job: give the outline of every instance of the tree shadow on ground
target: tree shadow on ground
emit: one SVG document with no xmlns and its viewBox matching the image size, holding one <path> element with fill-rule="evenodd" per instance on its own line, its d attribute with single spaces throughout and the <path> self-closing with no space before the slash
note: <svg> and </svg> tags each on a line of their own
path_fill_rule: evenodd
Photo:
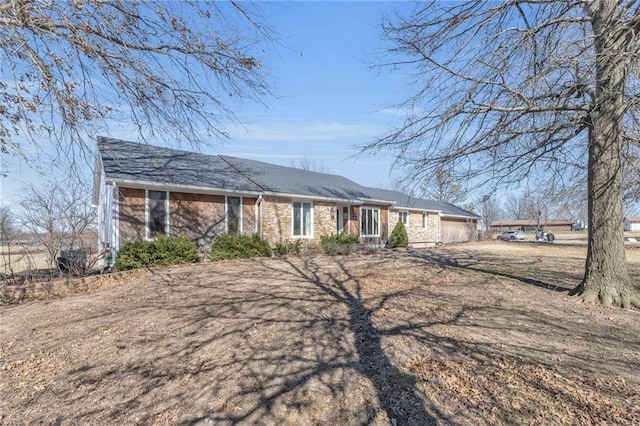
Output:
<svg viewBox="0 0 640 426">
<path fill-rule="evenodd" d="M 538 287 L 555 292 L 567 293 L 574 288 L 579 282 L 580 277 L 563 272 L 546 270 L 536 266 L 534 262 L 518 263 L 509 265 L 505 263 L 503 258 L 495 260 L 488 256 L 481 259 L 479 255 L 475 255 L 471 253 L 454 253 L 435 250 L 427 251 L 410 251 L 408 254 L 421 262 L 426 262 L 444 267 L 476 272 L 490 276 L 511 279 L 527 285 Z M 521 271 L 516 270 L 519 266 Z M 575 280 L 579 280 L 574 285 Z"/>
<path fill-rule="evenodd" d="M 448 281 L 450 272 L 458 280 L 467 269 L 447 264 L 445 259 L 430 259 L 407 252 L 397 259 L 385 255 L 324 258 L 295 257 L 280 259 L 234 261 L 151 270 L 126 286 L 114 288 L 108 296 L 95 294 L 54 320 L 44 312 L 40 313 L 51 333 L 43 340 L 37 323 L 24 337 L 38 342 L 38 347 L 24 350 L 41 351 L 52 363 L 61 365 L 58 375 L 36 379 L 49 385 L 20 404 L 20 415 L 34 423 L 60 418 L 76 422 L 204 424 L 354 424 L 514 423 L 534 421 L 530 408 L 509 404 L 501 393 L 517 377 L 518 386 L 536 391 L 548 386 L 558 359 L 553 344 L 533 345 L 517 336 L 544 331 L 545 335 L 569 338 L 577 332 L 575 321 L 560 321 L 550 313 L 474 300 L 448 303 L 456 288 L 485 280 L 485 271 L 467 270 L 476 275 L 458 282 Z M 587 406 L 566 391 L 567 381 L 551 402 L 576 413 Z M 595 324 L 589 329 L 604 347 L 622 336 L 620 330 L 608 330 L 606 324 Z M 571 353 L 567 362 L 571 368 L 598 367 L 591 354 Z M 477 385 L 473 395 L 459 393 L 484 375 L 490 379 Z M 640 371 L 638 360 L 630 355 L 619 362 Z M 492 333 L 489 340 L 469 339 L 468 329 L 479 336 L 485 331 Z M 628 351 L 640 351 L 640 344 L 629 334 Z M 480 394 L 479 409 L 466 399 Z M 59 309 L 62 300 L 51 302 L 51 309 Z M 443 411 L 443 399 L 451 405 Z M 505 334 L 501 343 L 494 338 Z M 585 332 L 581 339 L 592 337 Z"/>
</svg>

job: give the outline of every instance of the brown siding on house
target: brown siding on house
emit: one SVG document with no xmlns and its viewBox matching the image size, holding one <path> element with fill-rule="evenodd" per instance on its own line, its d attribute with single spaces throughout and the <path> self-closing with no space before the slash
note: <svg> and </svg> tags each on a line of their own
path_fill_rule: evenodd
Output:
<svg viewBox="0 0 640 426">
<path fill-rule="evenodd" d="M 184 236 L 194 241 L 200 246 L 206 246 L 216 237 L 226 232 L 225 219 L 225 197 L 220 195 L 198 194 L 193 193 L 171 192 L 169 196 L 169 224 L 170 234 Z"/>
<path fill-rule="evenodd" d="M 391 230 L 389 228 L 390 221 L 389 218 L 390 214 L 388 206 L 380 206 L 380 237 L 381 243 L 385 243 L 388 241 Z"/>
<path fill-rule="evenodd" d="M 145 221 L 145 189 L 123 188 L 118 188 L 119 228 L 120 244 L 135 240 L 142 240 L 146 238 Z"/>
<path fill-rule="evenodd" d="M 256 223 L 256 210 L 255 206 L 257 198 L 242 197 L 242 235 L 251 235 L 257 232 Z"/>
<path fill-rule="evenodd" d="M 379 208 L 379 237 L 360 237 L 361 243 L 368 245 L 379 245 L 384 244 L 388 241 L 391 230 L 389 228 L 390 221 L 389 220 L 389 207 L 385 205 L 368 204 L 363 207 Z M 359 235 L 361 222 L 360 214 L 360 207 L 355 207 L 358 212 L 357 220 L 353 221 L 352 226 L 352 231 L 355 229 L 357 232 L 351 232 Z"/>
<path fill-rule="evenodd" d="M 360 224 L 359 220 L 360 214 L 360 210 L 359 206 L 350 206 L 349 209 L 348 225 L 347 229 L 348 229 L 350 234 L 356 235 L 360 235 Z"/>
<path fill-rule="evenodd" d="M 441 231 L 441 239 L 443 243 L 462 242 L 477 240 L 477 222 L 461 218 L 451 218 L 441 217 L 440 221 Z"/>
</svg>

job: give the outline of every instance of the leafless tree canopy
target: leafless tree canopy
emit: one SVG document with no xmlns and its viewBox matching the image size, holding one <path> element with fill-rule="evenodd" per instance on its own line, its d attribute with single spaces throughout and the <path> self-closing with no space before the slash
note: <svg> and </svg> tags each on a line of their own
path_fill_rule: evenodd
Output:
<svg viewBox="0 0 640 426">
<path fill-rule="evenodd" d="M 5 207 L 0 207 L 0 242 L 4 242 L 13 240 L 18 233 L 18 229 L 16 225 L 15 220 L 9 208 Z"/>
<path fill-rule="evenodd" d="M 55 267 L 57 256 L 60 250 L 83 249 L 90 253 L 95 252 L 95 236 L 87 235 L 88 231 L 95 230 L 96 212 L 88 203 L 90 199 L 86 196 L 91 192 L 86 186 L 72 181 L 54 182 L 48 184 L 30 185 L 24 188 L 20 202 L 20 213 L 18 218 L 24 230 L 30 233 L 32 238 L 46 249 L 51 267 Z"/>
<path fill-rule="evenodd" d="M 422 194 L 421 195 L 427 198 L 450 203 L 455 204 L 462 202 L 467 198 L 467 194 L 463 185 L 453 175 L 451 171 L 443 168 L 435 171 L 433 175 L 426 179 L 424 183 L 420 188 Z"/>
<path fill-rule="evenodd" d="M 136 127 L 142 138 L 161 135 L 163 139 L 174 138 L 196 143 L 206 136 L 224 136 L 221 122 L 234 116 L 228 105 L 240 98 L 260 99 L 267 89 L 260 72 L 261 64 L 252 54 L 259 42 L 269 39 L 269 31 L 258 22 L 245 4 L 196 1 L 144 1 L 114 0 L 100 1 L 0 0 L 0 50 L 3 78 L 0 84 L 0 149 L 3 154 L 23 154 L 26 147 L 19 144 L 21 139 L 33 146 L 45 135 L 58 142 L 59 153 L 68 154 L 87 149 L 82 142 L 84 134 L 92 134 L 110 118 Z"/>
<path fill-rule="evenodd" d="M 370 150 L 388 150 L 397 154 L 400 164 L 425 177 L 445 167 L 461 179 L 472 179 L 478 184 L 506 185 L 554 177 L 558 183 L 573 183 L 583 179 L 587 184 L 589 241 L 584 280 L 573 292 L 586 301 L 600 300 L 603 304 L 640 305 L 640 292 L 631 285 L 627 269 L 622 228 L 622 195 L 634 196 L 633 184 L 638 181 L 638 161 L 640 80 L 638 67 L 640 18 L 640 0 L 595 0 L 587 1 L 518 0 L 491 2 L 480 1 L 418 3 L 415 13 L 384 25 L 385 35 L 393 44 L 387 66 L 408 68 L 414 71 L 414 95 L 405 101 L 405 109 L 415 111 L 402 126 L 364 148 Z"/>
<path fill-rule="evenodd" d="M 486 2 L 482 1 L 420 3 L 415 13 L 385 24 L 384 35 L 394 43 L 384 66 L 409 68 L 414 71 L 414 95 L 403 105 L 414 112 L 402 126 L 366 147 L 371 150 L 388 150 L 397 153 L 402 165 L 427 176 L 445 165 L 460 178 L 481 177 L 480 183 L 507 184 L 520 182 L 533 174 L 547 176 L 557 172 L 566 177 L 573 173 L 583 177 L 587 162 L 587 136 L 590 112 L 598 107 L 595 91 L 596 69 L 592 20 L 585 1 L 535 1 Z M 638 90 L 637 69 L 638 43 L 628 48 L 628 60 L 634 63 L 630 70 L 625 98 L 625 138 L 628 155 L 638 150 Z M 639 18 L 637 1 L 622 1 L 618 7 L 620 37 L 634 37 Z M 638 172 L 638 160 L 626 162 L 629 178 Z"/>
</svg>

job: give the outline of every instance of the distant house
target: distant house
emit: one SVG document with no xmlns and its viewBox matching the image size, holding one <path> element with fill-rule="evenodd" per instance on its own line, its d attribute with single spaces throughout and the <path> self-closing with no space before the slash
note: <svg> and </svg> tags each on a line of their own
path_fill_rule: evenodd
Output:
<svg viewBox="0 0 640 426">
<path fill-rule="evenodd" d="M 624 218 L 623 223 L 623 230 L 627 232 L 640 232 L 640 216 L 628 216 Z"/>
<path fill-rule="evenodd" d="M 495 221 L 490 223 L 490 230 L 497 233 L 511 230 L 532 231 L 538 231 L 538 221 L 534 220 L 512 220 L 510 221 Z M 549 219 L 547 220 L 541 220 L 539 223 L 540 227 L 546 232 L 554 232 L 571 231 L 573 228 L 573 222 L 569 220 L 559 219 Z"/>
<path fill-rule="evenodd" d="M 365 187 L 341 176 L 310 171 L 223 155 L 208 155 L 100 137 L 94 172 L 94 204 L 98 205 L 99 242 L 110 246 L 116 254 L 123 242 L 152 239 L 159 234 L 187 236 L 203 247 L 222 234 L 258 234 L 272 244 L 297 239 L 319 241 L 321 235 L 342 232 L 358 235 L 362 243 L 380 245 L 388 241 L 390 230 L 399 219 L 407 225 L 410 244 L 414 246 L 472 240 L 476 238 L 477 215 L 447 203 L 414 198 L 396 191 Z"/>
</svg>

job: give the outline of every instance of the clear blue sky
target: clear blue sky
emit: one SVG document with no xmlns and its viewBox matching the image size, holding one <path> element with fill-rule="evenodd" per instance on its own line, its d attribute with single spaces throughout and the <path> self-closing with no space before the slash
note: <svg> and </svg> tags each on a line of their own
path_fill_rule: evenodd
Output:
<svg viewBox="0 0 640 426">
<path fill-rule="evenodd" d="M 227 124 L 230 137 L 228 142 L 201 148 L 204 153 L 225 154 L 290 166 L 305 158 L 322 171 L 343 175 L 364 185 L 390 187 L 392 158 L 383 156 L 354 158 L 358 146 L 371 141 L 403 118 L 391 108 L 407 93 L 404 70 L 393 73 L 370 68 L 384 47 L 381 35 L 382 17 L 413 6 L 407 2 L 263 2 L 258 5 L 266 23 L 277 34 L 278 40 L 259 57 L 274 96 L 266 100 L 270 108 L 245 102 L 236 111 L 240 124 Z M 50 179 L 55 173 L 49 169 L 40 175 L 16 159 L 9 158 L 8 178 L 1 178 L 2 204 L 11 206 L 19 196 L 22 184 Z M 106 135 L 136 141 L 137 135 L 116 128 Z M 171 141 L 155 140 L 153 144 L 168 145 Z M 90 169 L 87 165 L 87 179 L 91 180 Z"/>
</svg>

